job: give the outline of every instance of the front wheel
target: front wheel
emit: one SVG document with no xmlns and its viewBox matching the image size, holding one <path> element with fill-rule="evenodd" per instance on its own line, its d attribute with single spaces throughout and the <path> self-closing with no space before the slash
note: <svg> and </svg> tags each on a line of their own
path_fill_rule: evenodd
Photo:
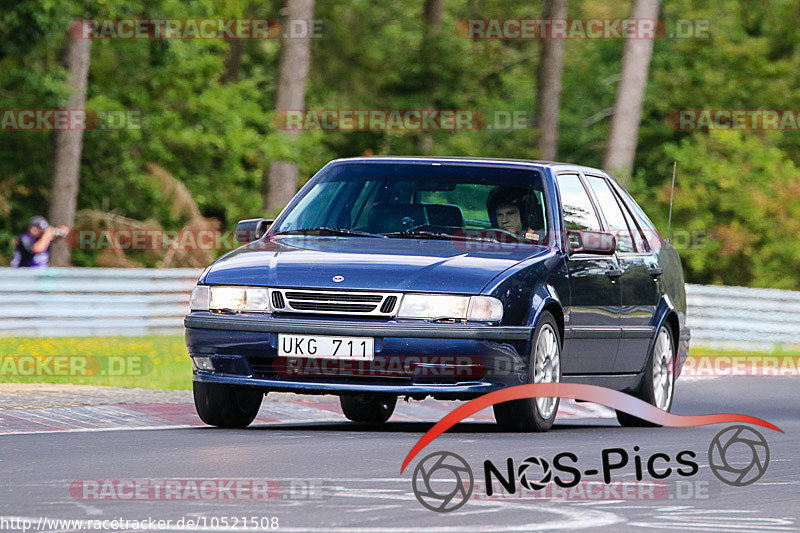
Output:
<svg viewBox="0 0 800 533">
<path fill-rule="evenodd" d="M 558 410 L 559 397 L 542 397 L 540 398 L 526 398 L 493 405 L 496 422 L 504 429 L 513 431 L 536 432 L 548 431 L 552 427 Z M 561 345 L 557 323 L 551 312 L 543 311 L 535 331 L 532 351 L 528 368 L 527 383 L 559 383 L 561 379 L 561 367 L 560 363 Z"/>
<path fill-rule="evenodd" d="M 393 396 L 389 396 L 369 394 L 353 394 L 351 395 L 340 395 L 340 401 L 341 407 L 344 414 L 349 420 L 362 423 L 382 423 L 387 421 L 390 417 L 395 409 L 397 398 Z"/>
<path fill-rule="evenodd" d="M 643 380 L 639 388 L 633 395 L 638 398 L 668 413 L 672 407 L 675 380 L 674 373 L 675 353 L 672 333 L 669 327 L 662 325 L 654 343 Z M 618 410 L 616 412 L 619 423 L 624 427 L 658 427 L 659 425 L 636 417 Z"/>
<path fill-rule="evenodd" d="M 249 425 L 255 418 L 260 408 L 264 395 L 261 391 L 237 388 L 227 385 L 213 383 L 195 382 L 193 384 L 193 393 L 196 410 L 201 420 L 208 425 L 229 428 L 243 428 Z"/>
</svg>

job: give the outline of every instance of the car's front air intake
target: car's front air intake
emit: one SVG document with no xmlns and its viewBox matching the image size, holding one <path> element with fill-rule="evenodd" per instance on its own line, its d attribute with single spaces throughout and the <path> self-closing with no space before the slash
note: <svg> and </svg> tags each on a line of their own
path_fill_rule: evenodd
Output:
<svg viewBox="0 0 800 533">
<path fill-rule="evenodd" d="M 378 316 L 394 316 L 399 298 L 399 294 L 347 291 L 319 290 L 314 289 L 270 289 L 273 312 L 286 313 L 304 313 L 361 316 L 365 315 Z M 278 301 L 282 306 L 277 306 Z"/>
</svg>

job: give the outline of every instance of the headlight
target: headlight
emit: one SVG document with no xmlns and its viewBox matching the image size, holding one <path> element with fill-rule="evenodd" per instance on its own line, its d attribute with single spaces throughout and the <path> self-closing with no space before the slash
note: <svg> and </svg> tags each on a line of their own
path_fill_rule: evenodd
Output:
<svg viewBox="0 0 800 533">
<path fill-rule="evenodd" d="M 222 286 L 196 286 L 190 299 L 190 310 L 209 310 L 250 311 L 265 311 L 269 309 L 267 288 L 228 287 Z"/>
<path fill-rule="evenodd" d="M 495 298 L 487 296 L 472 296 L 470 300 L 468 315 L 468 320 L 497 322 L 501 321 L 503 316 L 503 305 L 501 301 Z"/>
<path fill-rule="evenodd" d="M 190 299 L 190 310 L 209 310 L 210 288 L 207 286 L 197 285 L 192 291 Z"/>
<path fill-rule="evenodd" d="M 397 316 L 401 318 L 425 318 L 466 319 L 480 321 L 501 321 L 503 314 L 503 307 L 501 302 L 495 298 L 486 296 L 462 296 L 419 294 L 405 294 Z"/>
</svg>

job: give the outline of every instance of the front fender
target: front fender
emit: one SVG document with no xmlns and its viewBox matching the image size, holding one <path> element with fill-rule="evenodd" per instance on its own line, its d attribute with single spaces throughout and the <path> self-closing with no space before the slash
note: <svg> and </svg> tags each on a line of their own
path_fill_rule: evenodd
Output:
<svg viewBox="0 0 800 533">
<path fill-rule="evenodd" d="M 688 328 L 685 325 L 685 314 L 683 317 L 668 294 L 662 294 L 653 317 L 654 334 L 648 346 L 648 354 L 651 353 L 660 328 L 669 321 L 673 320 L 678 329 L 678 336 L 674 339 L 677 359 L 676 358 L 675 369 L 676 379 L 679 375 L 688 355 L 689 341 L 690 337 Z"/>
<path fill-rule="evenodd" d="M 552 304 L 556 304 L 562 311 L 561 317 L 557 317 L 557 320 L 561 319 L 563 321 L 563 306 L 561 297 L 553 286 L 548 284 L 541 284 L 535 288 L 531 301 L 530 313 L 526 320 L 526 324 L 534 328 L 538 323 L 539 318 L 546 307 Z M 560 327 L 562 331 L 560 332 L 563 340 L 563 322 Z"/>
<path fill-rule="evenodd" d="M 525 323 L 530 327 L 531 333 L 531 337 L 526 344 L 524 353 L 529 354 L 532 350 L 533 334 L 541 316 L 545 309 L 549 306 L 558 307 L 560 313 L 554 313 L 557 322 L 559 327 L 559 334 L 563 343 L 564 328 L 563 317 L 563 306 L 561 296 L 553 286 L 548 284 L 540 284 L 534 289 L 530 306 L 530 311 Z"/>
</svg>

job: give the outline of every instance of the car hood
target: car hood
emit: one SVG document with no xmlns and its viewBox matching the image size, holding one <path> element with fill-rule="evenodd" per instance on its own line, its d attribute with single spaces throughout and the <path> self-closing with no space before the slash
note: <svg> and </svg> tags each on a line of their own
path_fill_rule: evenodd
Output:
<svg viewBox="0 0 800 533">
<path fill-rule="evenodd" d="M 248 285 L 278 287 L 305 287 L 312 288 L 477 294 L 497 275 L 521 261 L 548 254 L 548 248 L 535 245 L 500 245 L 467 241 L 342 237 L 296 237 L 283 236 L 263 239 L 245 246 L 221 258 L 209 268 L 202 281 L 208 284 Z"/>
</svg>

